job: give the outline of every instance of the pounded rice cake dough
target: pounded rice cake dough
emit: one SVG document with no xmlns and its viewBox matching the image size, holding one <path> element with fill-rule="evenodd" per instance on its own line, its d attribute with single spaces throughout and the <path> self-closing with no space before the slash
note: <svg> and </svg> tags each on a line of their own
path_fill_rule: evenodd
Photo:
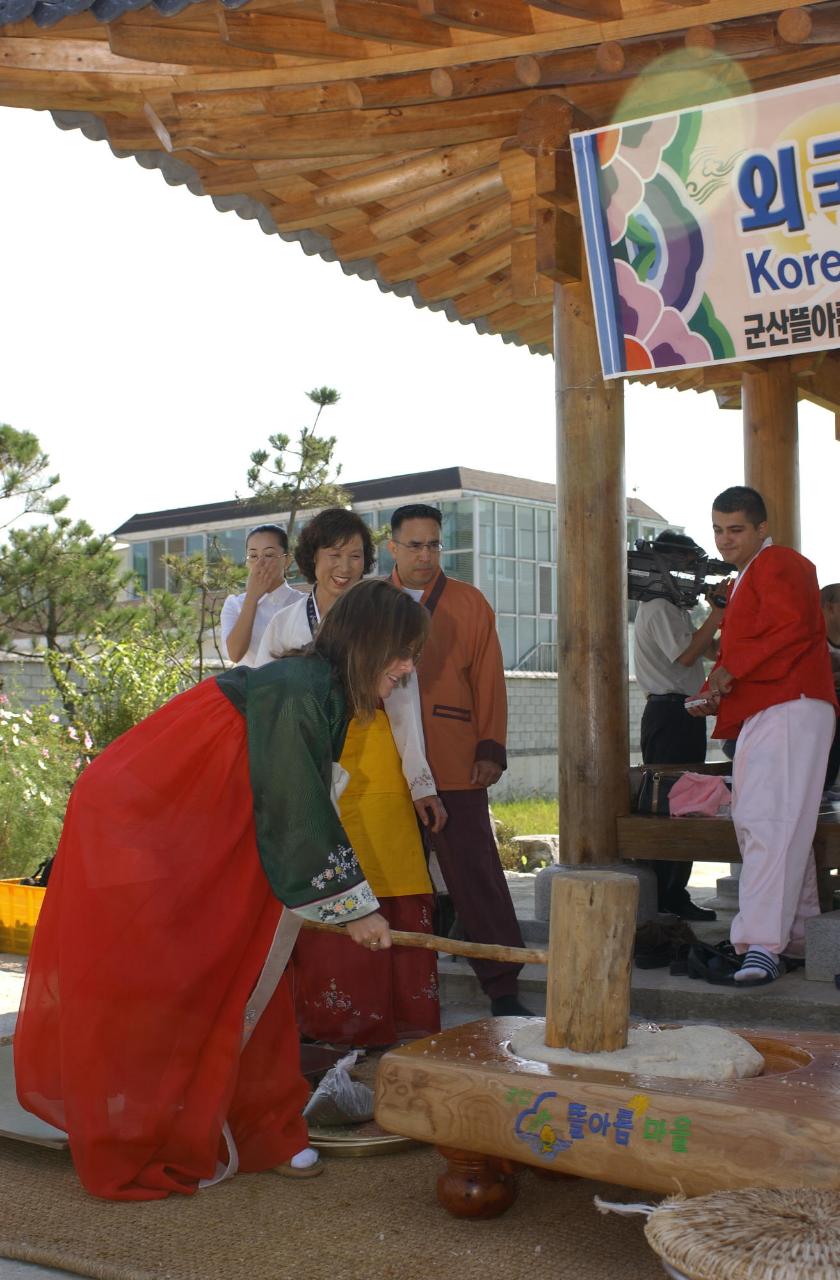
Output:
<svg viewBox="0 0 840 1280">
<path fill-rule="evenodd" d="M 764 1059 L 751 1044 L 739 1035 L 719 1027 L 703 1025 L 661 1029 L 649 1025 L 629 1029 L 627 1047 L 614 1051 L 581 1054 L 568 1049 L 548 1047 L 545 1043 L 545 1025 L 542 1019 L 532 1019 L 511 1037 L 511 1050 L 517 1057 L 550 1064 L 577 1068 L 706 1081 L 727 1081 L 759 1075 L 764 1068 Z"/>
</svg>

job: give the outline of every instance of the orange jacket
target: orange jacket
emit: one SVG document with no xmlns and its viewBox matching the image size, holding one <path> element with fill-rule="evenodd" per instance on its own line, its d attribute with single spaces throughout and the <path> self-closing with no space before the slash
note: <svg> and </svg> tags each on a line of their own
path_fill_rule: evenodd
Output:
<svg viewBox="0 0 840 1280">
<path fill-rule="evenodd" d="M 721 700 L 713 737 L 735 738 L 746 718 L 773 705 L 805 697 L 827 701 L 837 708 L 815 567 L 809 560 L 787 547 L 771 545 L 763 549 L 749 565 L 724 613 L 717 666 L 723 666 L 734 678 L 733 690 Z"/>
<path fill-rule="evenodd" d="M 417 668 L 428 761 L 440 791 L 478 789 L 469 779 L 475 760 L 489 760 L 506 769 L 507 704 L 502 655 L 496 631 L 495 614 L 479 589 L 438 572 L 420 599 L 431 615 L 431 628 Z M 403 586 L 395 569 L 391 579 L 399 588 Z"/>
</svg>

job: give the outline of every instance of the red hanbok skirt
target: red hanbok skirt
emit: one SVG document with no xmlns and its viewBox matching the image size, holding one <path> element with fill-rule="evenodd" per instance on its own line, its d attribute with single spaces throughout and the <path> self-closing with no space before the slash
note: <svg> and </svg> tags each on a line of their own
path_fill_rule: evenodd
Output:
<svg viewBox="0 0 840 1280">
<path fill-rule="evenodd" d="M 347 936 L 301 931 L 289 967 L 299 1030 L 304 1037 L 340 1046 L 373 1047 L 431 1035 L 440 1030 L 440 1011 L 436 952 L 412 947 L 395 946 L 385 951 L 370 951 L 353 943 Z M 392 929 L 431 933 L 433 895 L 417 895 L 379 898 L 379 909 Z"/>
<path fill-rule="evenodd" d="M 222 1127 L 229 1124 L 243 1172 L 262 1170 L 287 1160 L 306 1145 L 306 1126 L 300 1114 L 310 1091 L 299 1070 L 298 1039 L 288 980 L 283 977 L 243 1052 L 241 1047 L 245 1006 L 260 973 L 283 907 L 271 893 L 256 850 L 244 719 L 211 679 L 175 699 L 110 746 L 84 773 L 74 789 L 34 940 L 15 1038 L 16 1079 L 21 1105 L 67 1133 L 79 1178 L 91 1193 L 112 1199 L 143 1200 L 194 1192 L 229 1157 Z"/>
</svg>

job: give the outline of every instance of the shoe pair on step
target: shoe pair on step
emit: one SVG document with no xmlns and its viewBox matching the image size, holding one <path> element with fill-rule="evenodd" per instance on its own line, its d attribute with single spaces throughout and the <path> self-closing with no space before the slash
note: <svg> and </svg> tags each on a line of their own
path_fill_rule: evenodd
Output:
<svg viewBox="0 0 840 1280">
<path fill-rule="evenodd" d="M 804 959 L 774 954 L 761 947 L 752 947 L 742 955 L 737 954 L 731 943 L 725 941 L 712 946 L 700 942 L 691 948 L 687 960 L 687 972 L 690 977 L 705 979 L 708 983 L 745 988 L 752 988 L 771 984 L 786 973 L 803 966 Z"/>
</svg>

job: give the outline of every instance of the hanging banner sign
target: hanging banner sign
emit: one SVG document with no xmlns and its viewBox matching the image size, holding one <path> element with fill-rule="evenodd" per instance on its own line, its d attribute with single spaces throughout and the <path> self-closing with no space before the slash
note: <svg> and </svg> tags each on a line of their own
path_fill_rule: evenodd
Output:
<svg viewBox="0 0 840 1280">
<path fill-rule="evenodd" d="M 576 134 L 571 139 L 604 377 L 783 355 L 840 346 L 840 76 Z"/>
</svg>

